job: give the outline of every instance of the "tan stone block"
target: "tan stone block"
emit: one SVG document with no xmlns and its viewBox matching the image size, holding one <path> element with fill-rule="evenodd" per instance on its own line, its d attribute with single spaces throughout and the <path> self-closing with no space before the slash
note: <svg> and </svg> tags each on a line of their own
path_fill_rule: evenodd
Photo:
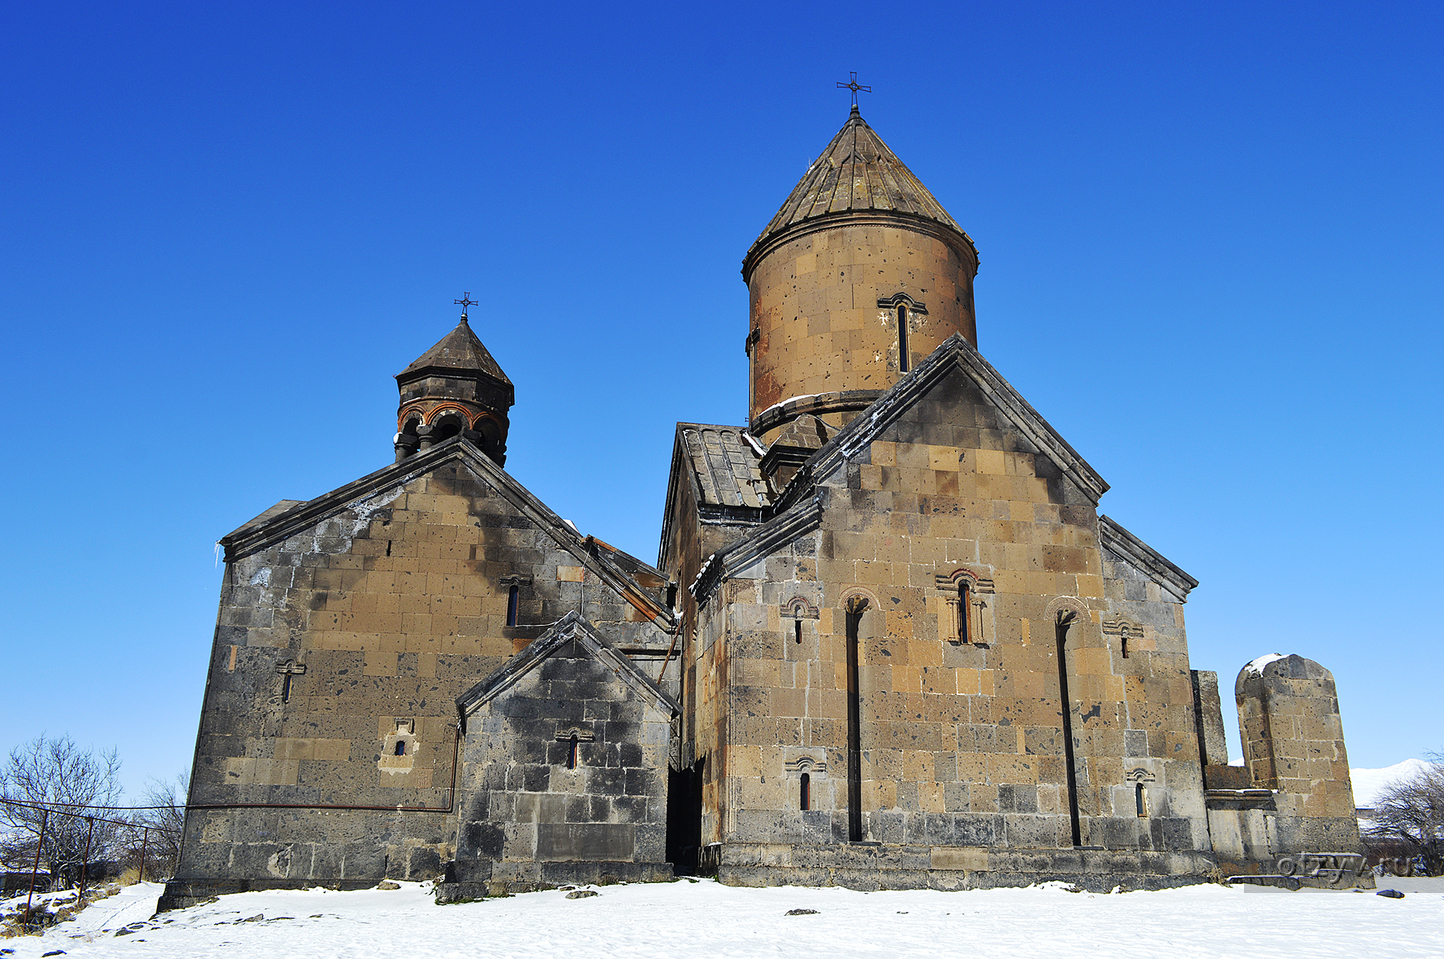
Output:
<svg viewBox="0 0 1444 959">
<path fill-rule="evenodd" d="M 862 804 L 864 809 L 878 809 L 889 810 L 897 808 L 896 783 L 888 780 L 865 779 L 862 785 Z M 865 778 L 869 772 L 865 770 L 864 774 Z M 864 766 L 868 765 L 864 760 Z"/>
<path fill-rule="evenodd" d="M 1037 782 L 1037 764 L 1033 757 L 1002 753 L 988 754 L 988 781 L 994 784 L 1028 784 Z"/>
<path fill-rule="evenodd" d="M 1069 662 L 1070 670 L 1081 676 L 1089 674 L 1110 674 L 1109 650 L 1092 647 L 1075 647 L 1070 651 Z M 1093 695 L 1097 694 L 1098 690 L 1094 688 Z"/>
<path fill-rule="evenodd" d="M 807 715 L 805 690 L 783 688 L 771 690 L 769 695 L 770 711 L 775 717 L 801 717 Z"/>
<path fill-rule="evenodd" d="M 398 657 L 396 652 L 371 649 L 366 651 L 365 661 L 363 668 L 363 676 L 396 676 L 398 669 Z"/>
<path fill-rule="evenodd" d="M 903 749 L 901 753 L 901 763 L 902 775 L 905 780 L 920 783 L 929 782 L 935 780 L 933 757 L 932 753 L 916 749 Z"/>
<path fill-rule="evenodd" d="M 430 767 L 416 767 L 403 774 L 403 787 L 411 789 L 422 789 L 431 788 L 433 784 L 434 770 Z M 381 785 L 396 785 L 395 781 L 387 782 L 385 778 L 386 774 L 381 772 Z"/>
<path fill-rule="evenodd" d="M 994 813 L 998 812 L 998 790 L 995 784 L 978 781 L 969 781 L 969 807 L 972 812 Z"/>
<path fill-rule="evenodd" d="M 558 582 L 584 582 L 585 571 L 584 567 L 576 566 L 557 566 L 556 577 Z"/>
<path fill-rule="evenodd" d="M 958 781 L 970 783 L 981 783 L 989 781 L 990 769 L 988 763 L 988 754 L 972 752 L 959 752 L 956 758 Z"/>
<path fill-rule="evenodd" d="M 926 638 L 909 645 L 909 661 L 914 665 L 925 668 L 924 682 L 930 685 L 937 685 L 946 674 L 943 668 L 944 659 L 941 644 Z M 954 692 L 952 681 L 949 677 L 945 684 L 949 693 Z"/>
<path fill-rule="evenodd" d="M 959 472 L 959 452 L 956 448 L 949 446 L 943 446 L 927 445 L 926 449 L 928 458 L 928 468 L 938 471 L 954 473 Z"/>
<path fill-rule="evenodd" d="M 265 629 L 251 628 L 247 632 L 245 645 L 249 647 L 280 648 L 286 648 L 289 644 L 289 630 L 281 629 Z"/>
<path fill-rule="evenodd" d="M 980 449 L 972 452 L 968 459 L 973 462 L 978 473 L 990 475 L 1003 475 L 1007 472 L 1005 456 L 1001 450 L 991 449 Z"/>
<path fill-rule="evenodd" d="M 988 849 L 979 847 L 934 847 L 931 852 L 931 868 L 937 870 L 958 870 L 972 872 L 988 871 L 989 866 Z"/>
<path fill-rule="evenodd" d="M 351 757 L 352 741 L 345 739 L 320 738 L 312 740 L 312 754 L 311 759 L 319 761 L 349 761 Z"/>
<path fill-rule="evenodd" d="M 916 443 L 898 443 L 896 447 L 896 463 L 898 468 L 914 470 L 930 468 L 929 461 L 928 446 Z"/>
<path fill-rule="evenodd" d="M 299 773 L 299 761 L 291 760 L 236 758 L 226 760 L 228 781 L 235 780 L 241 784 L 264 785 L 296 785 Z"/>
<path fill-rule="evenodd" d="M 281 737 L 274 740 L 274 754 L 276 759 L 299 760 L 313 758 L 313 740 L 304 738 L 295 738 Z"/>
<path fill-rule="evenodd" d="M 942 813 L 946 812 L 943 788 L 942 783 L 922 781 L 918 783 L 919 807 L 921 811 L 929 813 Z"/>
</svg>

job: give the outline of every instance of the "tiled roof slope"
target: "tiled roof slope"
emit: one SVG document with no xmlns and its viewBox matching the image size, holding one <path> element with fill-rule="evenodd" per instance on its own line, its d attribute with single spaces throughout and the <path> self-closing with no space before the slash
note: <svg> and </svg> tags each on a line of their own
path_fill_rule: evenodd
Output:
<svg viewBox="0 0 1444 959">
<path fill-rule="evenodd" d="M 766 507 L 771 501 L 766 482 L 758 467 L 760 453 L 744 436 L 744 430 L 739 427 L 701 424 L 679 424 L 679 432 L 683 440 L 686 457 L 694 474 L 701 501 L 699 505 Z"/>
<path fill-rule="evenodd" d="M 916 176 L 904 165 L 854 109 L 847 122 L 802 178 L 774 217 L 749 250 L 745 262 L 770 238 L 798 224 L 830 215 L 859 212 L 897 212 L 936 222 L 957 232 L 971 245 L 972 241 Z"/>
</svg>

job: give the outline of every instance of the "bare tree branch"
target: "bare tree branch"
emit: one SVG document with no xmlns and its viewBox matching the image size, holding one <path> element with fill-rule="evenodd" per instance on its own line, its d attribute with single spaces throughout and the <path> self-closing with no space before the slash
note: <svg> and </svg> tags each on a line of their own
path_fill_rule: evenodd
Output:
<svg viewBox="0 0 1444 959">
<path fill-rule="evenodd" d="M 83 862 L 108 858 L 116 836 L 115 824 L 92 820 L 106 815 L 95 807 L 117 806 L 123 793 L 118 779 L 120 762 L 114 749 L 96 755 L 79 747 L 66 735 L 51 739 L 42 734 L 33 741 L 15 748 L 0 769 L 0 824 L 5 828 L 4 853 L 11 859 L 33 857 L 43 829 L 44 842 L 40 852 L 41 862 L 49 868 L 53 882 L 74 881 Z M 47 813 L 35 805 L 48 806 Z"/>
<path fill-rule="evenodd" d="M 137 810 L 133 818 L 137 825 L 149 829 L 146 854 L 146 874 L 169 879 L 178 864 L 185 817 L 185 806 L 189 782 L 189 771 L 182 771 L 171 781 L 149 780 L 143 799 L 144 806 L 151 807 Z M 134 851 L 138 858 L 139 848 Z"/>
<path fill-rule="evenodd" d="M 1386 788 L 1377 800 L 1369 836 L 1375 839 L 1402 839 L 1416 850 L 1427 875 L 1444 875 L 1444 765 L 1437 761 L 1441 758 L 1435 754 L 1436 762 L 1412 776 Z"/>
</svg>

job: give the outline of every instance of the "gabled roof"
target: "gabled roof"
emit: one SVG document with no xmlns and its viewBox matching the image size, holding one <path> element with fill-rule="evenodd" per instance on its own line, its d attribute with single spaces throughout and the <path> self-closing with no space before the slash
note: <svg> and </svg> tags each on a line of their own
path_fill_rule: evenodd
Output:
<svg viewBox="0 0 1444 959">
<path fill-rule="evenodd" d="M 680 706 L 645 675 L 633 661 L 621 653 L 597 631 L 592 624 L 575 611 L 570 612 L 489 676 L 455 699 L 459 713 L 464 718 L 514 685 L 530 671 L 558 652 L 573 645 L 588 652 L 637 693 L 660 710 L 674 716 L 680 713 Z"/>
<path fill-rule="evenodd" d="M 228 534 L 222 540 L 233 538 L 249 529 L 267 522 L 303 504 L 307 501 L 283 499 Z"/>
<path fill-rule="evenodd" d="M 448 463 L 461 462 L 557 542 L 559 546 L 663 630 L 670 632 L 677 628 L 674 614 L 622 569 L 624 565 L 662 575 L 629 555 L 625 564 L 616 557 L 627 555 L 609 546 L 604 550 L 594 548 L 595 539 L 586 537 L 550 509 L 463 436 L 457 436 L 339 488 L 265 519 L 265 514 L 222 539 L 226 563 L 236 561 L 313 526 L 359 502 L 377 497 Z"/>
<path fill-rule="evenodd" d="M 1107 483 L 1059 433 L 1001 376 L 961 334 L 953 334 L 923 361 L 907 373 L 820 449 L 780 496 L 778 505 L 784 508 L 794 495 L 806 496 L 793 488 L 812 484 L 812 478 L 828 475 L 928 394 L 948 374 L 956 369 L 968 377 L 991 401 L 995 408 L 1095 504 L 1109 487 Z"/>
<path fill-rule="evenodd" d="M 954 334 L 813 454 L 761 517 L 764 524 L 711 557 L 691 588 L 699 601 L 720 579 L 744 569 L 786 537 L 801 532 L 816 522 L 821 510 L 816 483 L 842 467 L 890 425 L 929 394 L 942 379 L 954 371 L 961 371 L 989 398 L 996 409 L 1096 505 L 1109 485 L 1062 437 L 960 334 Z"/>
<path fill-rule="evenodd" d="M 1188 594 L 1199 582 L 1108 516 L 1103 514 L 1099 518 L 1099 530 L 1102 547 L 1125 559 L 1171 594 L 1181 603 L 1186 601 Z"/>
<path fill-rule="evenodd" d="M 861 117 L 855 106 L 848 120 L 820 156 L 816 159 L 744 257 L 744 279 L 768 240 L 796 226 L 838 214 L 883 213 L 935 224 L 955 233 L 976 253 L 976 246 L 930 192 Z"/>
<path fill-rule="evenodd" d="M 755 524 L 763 519 L 764 511 L 771 507 L 772 495 L 758 465 L 766 449 L 748 434 L 745 427 L 709 424 L 677 423 L 668 482 L 659 549 L 659 564 L 666 565 L 671 532 L 670 525 L 680 484 L 689 484 L 702 522 Z"/>
<path fill-rule="evenodd" d="M 763 508 L 770 504 L 771 497 L 758 465 L 763 449 L 747 436 L 745 428 L 731 426 L 679 423 L 676 429 L 679 447 L 695 481 L 699 505 L 736 506 Z"/>
<path fill-rule="evenodd" d="M 416 378 L 428 370 L 444 370 L 480 373 L 506 384 L 511 383 L 492 356 L 469 326 L 467 318 L 463 316 L 456 327 L 397 376 L 398 381 Z"/>
</svg>

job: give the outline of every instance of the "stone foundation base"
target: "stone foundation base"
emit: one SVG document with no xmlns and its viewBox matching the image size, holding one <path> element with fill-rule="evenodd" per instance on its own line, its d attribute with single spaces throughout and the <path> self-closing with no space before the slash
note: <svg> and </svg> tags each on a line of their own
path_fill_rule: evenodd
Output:
<svg viewBox="0 0 1444 959">
<path fill-rule="evenodd" d="M 985 847 L 937 847 L 863 843 L 815 845 L 725 844 L 706 846 L 701 855 L 702 872 L 714 872 L 723 884 L 742 886 L 798 885 L 839 886 L 866 891 L 885 889 L 925 889 L 957 890 L 1029 885 L 1047 881 L 1063 881 L 1094 892 L 1168 888 L 1211 881 L 1218 875 L 1213 854 L 1202 851 L 1160 852 L 1082 848 L 1074 849 L 1000 849 Z"/>
<path fill-rule="evenodd" d="M 375 877 L 346 880 L 329 879 L 323 882 L 308 878 L 293 879 L 187 880 L 170 880 L 157 903 L 157 913 L 205 903 L 219 896 L 251 891 L 278 889 L 300 889 L 318 886 L 339 890 L 372 889 L 381 880 Z"/>
<path fill-rule="evenodd" d="M 1367 866 L 1365 855 L 1357 853 L 1316 853 L 1290 855 L 1282 854 L 1276 859 L 1265 861 L 1227 859 L 1220 857 L 1219 867 L 1225 881 L 1231 884 L 1263 886 L 1296 890 L 1302 888 L 1327 889 L 1375 889 L 1376 884 L 1372 869 Z"/>
<path fill-rule="evenodd" d="M 621 882 L 651 882 L 670 881 L 676 877 L 670 863 L 640 863 L 613 861 L 593 862 L 503 862 L 472 861 L 448 863 L 444 880 L 436 885 L 437 903 L 457 902 L 487 897 L 527 892 L 567 885 L 603 885 Z"/>
</svg>

